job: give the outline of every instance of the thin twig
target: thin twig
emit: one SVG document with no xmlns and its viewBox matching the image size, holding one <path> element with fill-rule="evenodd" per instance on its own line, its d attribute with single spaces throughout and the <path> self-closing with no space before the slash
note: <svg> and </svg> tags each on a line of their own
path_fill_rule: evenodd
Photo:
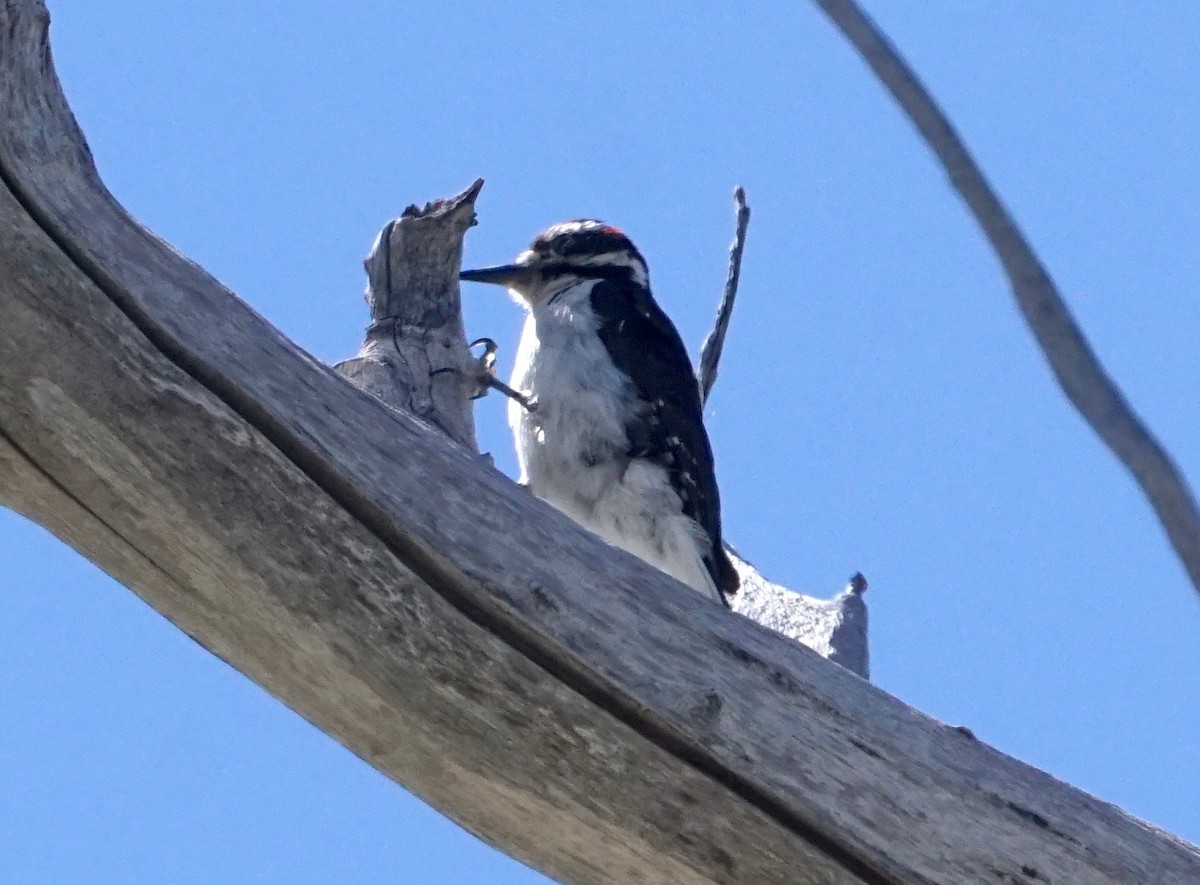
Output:
<svg viewBox="0 0 1200 885">
<path fill-rule="evenodd" d="M 1196 589 L 1200 593 L 1200 518 L 1192 492 L 1170 457 L 1145 426 L 1103 368 L 1062 299 L 1052 279 L 974 161 L 956 131 L 905 61 L 853 0 L 814 0 L 857 50 L 910 119 L 948 173 L 952 185 L 963 198 L 997 254 L 1010 281 L 1016 302 L 1067 398 L 1138 481 Z"/>
<path fill-rule="evenodd" d="M 498 349 L 497 343 L 492 338 L 482 337 L 471 342 L 468 346 L 471 350 L 482 345 L 484 353 L 476 360 L 475 371 L 471 376 L 477 387 L 470 398 L 479 399 L 486 395 L 488 389 L 494 389 L 519 403 L 530 413 L 537 410 L 537 400 L 534 396 L 518 391 L 496 378 L 496 353 Z M 448 373 L 463 374 L 461 370 L 452 366 L 433 370 L 430 377 Z"/>
<path fill-rule="evenodd" d="M 537 411 L 537 397 L 518 391 L 493 376 L 487 376 L 482 380 L 485 384 L 517 402 L 531 413 Z"/>
<path fill-rule="evenodd" d="M 697 378 L 700 388 L 702 405 L 706 401 L 718 375 L 718 366 L 737 293 L 742 257 L 751 210 L 746 203 L 744 189 L 740 186 L 735 189 L 736 228 L 735 237 L 730 248 L 730 258 L 727 279 L 713 330 L 703 343 Z"/>
</svg>

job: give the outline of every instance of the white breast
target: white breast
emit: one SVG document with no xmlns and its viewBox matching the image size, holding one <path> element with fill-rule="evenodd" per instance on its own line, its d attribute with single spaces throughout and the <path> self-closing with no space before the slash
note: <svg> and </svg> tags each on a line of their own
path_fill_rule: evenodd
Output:
<svg viewBox="0 0 1200 885">
<path fill-rule="evenodd" d="M 606 485 L 616 481 L 620 469 L 615 457 L 629 448 L 624 424 L 637 399 L 631 383 L 613 364 L 596 332 L 597 324 L 588 297 L 594 283 L 589 281 L 574 287 L 554 300 L 534 307 L 527 318 L 517 355 L 512 387 L 535 395 L 538 407 L 531 412 L 513 400 L 509 405 L 509 421 L 514 433 L 522 477 L 540 495 L 576 517 L 592 509 Z"/>
<path fill-rule="evenodd" d="M 615 367 L 597 333 L 597 322 L 588 299 L 594 282 L 588 281 L 571 288 L 550 302 L 535 306 L 528 315 L 517 354 L 512 387 L 534 394 L 538 405 L 532 412 L 513 400 L 508 405 L 509 422 L 514 434 L 522 479 L 533 492 L 606 540 L 630 552 L 716 600 L 721 600 L 701 558 L 708 549 L 708 538 L 697 523 L 683 514 L 682 505 L 663 468 L 647 461 L 629 461 L 626 421 L 640 404 L 631 381 Z"/>
</svg>

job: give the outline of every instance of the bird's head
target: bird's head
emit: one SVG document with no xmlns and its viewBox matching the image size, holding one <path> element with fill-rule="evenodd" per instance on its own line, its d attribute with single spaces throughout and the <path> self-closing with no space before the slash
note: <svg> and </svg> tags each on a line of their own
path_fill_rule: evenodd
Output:
<svg viewBox="0 0 1200 885">
<path fill-rule="evenodd" d="M 533 307 L 586 279 L 613 279 L 632 282 L 643 287 L 648 285 L 648 270 L 644 258 L 627 236 L 618 229 L 595 220 L 575 220 L 554 225 L 539 233 L 528 248 L 521 252 L 511 264 L 462 271 L 459 279 L 503 285 L 525 303 Z"/>
</svg>

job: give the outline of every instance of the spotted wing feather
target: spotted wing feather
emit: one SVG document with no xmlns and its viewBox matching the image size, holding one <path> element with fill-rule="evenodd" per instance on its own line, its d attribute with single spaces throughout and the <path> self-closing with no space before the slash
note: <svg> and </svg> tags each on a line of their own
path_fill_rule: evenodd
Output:
<svg viewBox="0 0 1200 885">
<path fill-rule="evenodd" d="M 699 391 L 685 347 L 674 325 L 645 289 L 630 281 L 603 279 L 592 288 L 591 305 L 598 323 L 598 334 L 617 367 L 628 376 L 650 409 L 631 420 L 625 427 L 630 444 L 629 456 L 654 461 L 665 468 L 682 502 L 684 513 L 700 525 L 712 542 L 712 554 L 704 558 L 706 566 L 723 598 L 737 591 L 738 577 L 724 549 L 721 536 L 719 497 L 711 448 L 703 423 Z"/>
</svg>

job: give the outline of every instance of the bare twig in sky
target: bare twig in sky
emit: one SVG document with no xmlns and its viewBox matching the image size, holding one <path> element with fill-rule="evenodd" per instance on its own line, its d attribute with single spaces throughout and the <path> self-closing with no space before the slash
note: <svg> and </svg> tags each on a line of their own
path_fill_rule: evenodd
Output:
<svg viewBox="0 0 1200 885">
<path fill-rule="evenodd" d="M 958 134 L 913 71 L 853 0 L 814 0 L 861 55 L 902 108 L 945 169 L 955 190 L 962 196 L 1001 261 L 1019 307 L 1065 395 L 1115 455 L 1131 471 L 1150 502 L 1195 587 L 1200 593 L 1200 514 L 1188 485 L 1173 461 L 1130 406 L 1095 355 L 1043 265 L 969 153 Z"/>
<path fill-rule="evenodd" d="M 739 186 L 734 193 L 736 213 L 736 233 L 730 248 L 730 259 L 727 279 L 714 328 L 703 343 L 697 378 L 700 387 L 702 404 L 706 402 L 718 374 L 718 365 L 737 293 L 741 262 L 751 209 L 746 205 L 744 189 Z"/>
</svg>

